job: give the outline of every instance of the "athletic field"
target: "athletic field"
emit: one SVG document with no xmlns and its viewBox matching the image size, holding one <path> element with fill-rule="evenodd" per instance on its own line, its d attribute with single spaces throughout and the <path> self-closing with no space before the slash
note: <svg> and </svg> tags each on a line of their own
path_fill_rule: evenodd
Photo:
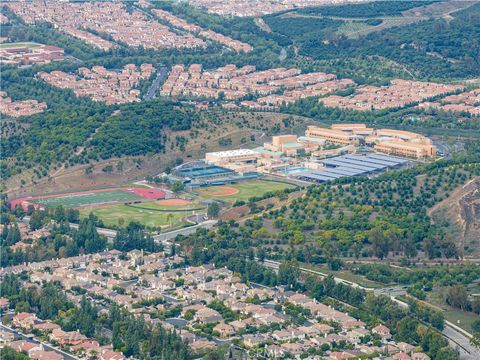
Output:
<svg viewBox="0 0 480 360">
<path fill-rule="evenodd" d="M 215 186 L 203 188 L 196 190 L 202 198 L 223 200 L 230 201 L 242 200 L 245 201 L 252 197 L 261 196 L 268 192 L 282 190 L 289 188 L 293 188 L 294 186 L 289 184 L 271 181 L 259 180 L 254 180 L 252 181 L 241 182 L 237 184 L 230 184 L 222 186 Z"/>
<path fill-rule="evenodd" d="M 126 226 L 131 221 L 137 221 L 149 227 L 159 227 L 175 229 L 182 227 L 183 219 L 193 214 L 193 211 L 180 212 L 169 212 L 165 210 L 159 209 L 151 203 L 134 204 L 133 206 L 121 204 L 107 206 L 103 207 L 85 208 L 80 209 L 80 213 L 82 217 L 88 216 L 91 212 L 102 220 L 107 227 L 114 225 L 119 226 Z"/>
<path fill-rule="evenodd" d="M 47 207 L 54 208 L 60 205 L 66 208 L 73 208 L 89 206 L 97 206 L 110 203 L 123 202 L 127 202 L 144 199 L 142 197 L 131 192 L 119 190 L 111 190 L 109 191 L 103 191 L 83 193 L 76 193 L 51 197 L 47 197 L 29 200 L 29 202 L 42 205 Z"/>
<path fill-rule="evenodd" d="M 11 49 L 18 48 L 28 48 L 32 49 L 40 47 L 41 45 L 36 43 L 30 42 L 20 42 L 16 43 L 4 43 L 0 44 L 0 49 L 8 49 L 13 48 Z"/>
</svg>

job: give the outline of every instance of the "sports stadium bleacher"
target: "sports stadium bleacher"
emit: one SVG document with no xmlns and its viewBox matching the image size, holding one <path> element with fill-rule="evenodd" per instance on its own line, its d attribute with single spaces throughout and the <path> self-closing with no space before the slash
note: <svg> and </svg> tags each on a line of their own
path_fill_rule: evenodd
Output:
<svg viewBox="0 0 480 360">
<path fill-rule="evenodd" d="M 203 161 L 197 161 L 189 163 L 183 164 L 174 169 L 173 175 L 185 184 L 193 188 L 203 186 L 208 186 L 221 185 L 246 180 L 258 178 L 260 175 L 256 172 L 240 174 L 232 170 L 220 166 L 209 164 Z"/>
</svg>

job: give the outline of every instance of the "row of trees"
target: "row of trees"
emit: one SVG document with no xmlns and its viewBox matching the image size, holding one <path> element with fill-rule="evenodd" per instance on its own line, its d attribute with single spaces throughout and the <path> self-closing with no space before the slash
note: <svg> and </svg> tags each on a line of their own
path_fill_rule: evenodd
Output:
<svg viewBox="0 0 480 360">
<path fill-rule="evenodd" d="M 426 267 L 422 268 L 412 269 L 393 268 L 387 265 L 381 264 L 357 264 L 350 269 L 355 273 L 366 277 L 367 279 L 385 284 L 390 284 L 392 283 L 406 285 L 413 285 L 417 284 L 430 289 L 434 286 L 468 285 L 480 278 L 480 268 L 472 264 L 468 264 L 445 266 Z"/>
</svg>

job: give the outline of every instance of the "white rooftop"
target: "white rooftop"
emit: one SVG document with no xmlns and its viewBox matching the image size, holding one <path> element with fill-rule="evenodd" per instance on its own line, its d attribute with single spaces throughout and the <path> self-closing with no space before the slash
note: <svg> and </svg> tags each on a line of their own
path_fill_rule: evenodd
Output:
<svg viewBox="0 0 480 360">
<path fill-rule="evenodd" d="M 220 157 L 244 156 L 247 155 L 255 155 L 259 154 L 258 152 L 250 149 L 234 149 L 236 150 L 231 150 L 216 152 L 206 153 L 206 156 L 210 155 Z"/>
</svg>

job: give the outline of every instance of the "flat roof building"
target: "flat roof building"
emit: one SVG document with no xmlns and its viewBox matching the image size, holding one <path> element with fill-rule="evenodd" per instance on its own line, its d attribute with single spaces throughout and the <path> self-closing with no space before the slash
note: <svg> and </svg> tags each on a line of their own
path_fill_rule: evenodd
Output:
<svg viewBox="0 0 480 360">
<path fill-rule="evenodd" d="M 258 152 L 250 149 L 238 149 L 236 150 L 232 150 L 216 152 L 206 153 L 205 158 L 206 161 L 217 165 L 223 165 L 228 163 L 243 162 L 249 163 L 256 162 L 260 155 Z"/>
<path fill-rule="evenodd" d="M 382 141 L 375 145 L 374 148 L 377 151 L 384 153 L 403 156 L 417 158 L 436 157 L 436 148 L 434 145 L 418 143 L 401 141 L 402 140 L 391 140 L 389 141 Z"/>
<path fill-rule="evenodd" d="M 323 139 L 326 141 L 338 144 L 345 145 L 351 145 L 349 144 L 358 145 L 359 143 L 359 136 L 352 134 L 350 134 L 340 130 L 329 129 L 323 128 L 316 126 L 308 126 L 307 130 L 304 135 L 307 137 Z"/>
</svg>

